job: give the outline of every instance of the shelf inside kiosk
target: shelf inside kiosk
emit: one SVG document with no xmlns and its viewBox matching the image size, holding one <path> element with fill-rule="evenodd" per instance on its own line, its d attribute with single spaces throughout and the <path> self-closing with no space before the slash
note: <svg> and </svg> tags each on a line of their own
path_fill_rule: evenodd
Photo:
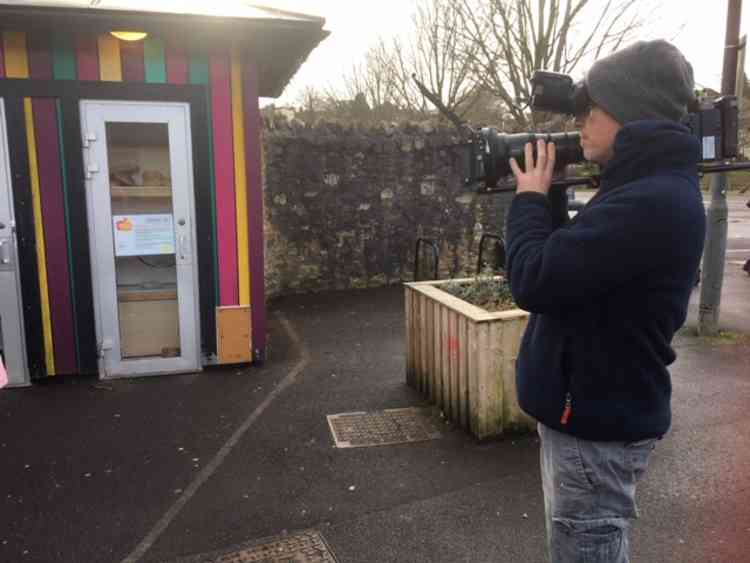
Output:
<svg viewBox="0 0 750 563">
<path fill-rule="evenodd" d="M 106 126 L 109 177 L 120 336 L 120 348 L 123 359 L 151 357 L 172 357 L 180 355 L 178 291 L 174 225 L 173 196 L 170 173 L 170 158 L 168 128 L 166 123 L 138 123 L 108 122 Z"/>
</svg>

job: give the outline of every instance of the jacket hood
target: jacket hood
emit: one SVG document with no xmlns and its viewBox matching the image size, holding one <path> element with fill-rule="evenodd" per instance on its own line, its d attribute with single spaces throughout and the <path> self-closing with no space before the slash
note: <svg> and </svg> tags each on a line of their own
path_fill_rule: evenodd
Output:
<svg viewBox="0 0 750 563">
<path fill-rule="evenodd" d="M 698 139 L 684 126 L 676 122 L 664 120 L 637 121 L 624 125 L 616 135 L 614 145 L 614 156 L 602 171 L 602 187 L 604 191 L 644 177 L 668 170 L 685 170 L 693 173 L 697 173 L 697 164 L 700 160 L 701 148 Z"/>
</svg>

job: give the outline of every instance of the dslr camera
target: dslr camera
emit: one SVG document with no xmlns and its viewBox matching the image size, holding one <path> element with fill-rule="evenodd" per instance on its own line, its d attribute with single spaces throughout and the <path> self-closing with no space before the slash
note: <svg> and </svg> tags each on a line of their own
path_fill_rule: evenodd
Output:
<svg viewBox="0 0 750 563">
<path fill-rule="evenodd" d="M 584 158 L 580 143 L 580 132 L 548 133 L 530 133 L 504 134 L 489 126 L 470 133 L 465 154 L 465 184 L 481 193 L 515 190 L 504 182 L 511 174 L 509 159 L 514 157 L 523 169 L 525 162 L 525 144 L 531 142 L 536 154 L 536 141 L 542 139 L 556 144 L 556 157 L 555 170 L 560 173 L 567 165 L 583 162 Z M 735 96 L 723 96 L 710 102 L 695 100 L 683 122 L 700 141 L 699 170 L 703 173 L 747 169 L 749 164 L 732 164 L 725 161 L 738 158 L 738 132 L 739 120 L 737 100 Z M 542 111 L 574 117 L 584 115 L 593 105 L 584 82 L 575 83 L 569 75 L 537 70 L 531 78 L 532 90 L 531 108 L 536 111 Z M 569 186 L 591 183 L 592 178 L 571 178 L 553 182 L 553 186 Z"/>
</svg>

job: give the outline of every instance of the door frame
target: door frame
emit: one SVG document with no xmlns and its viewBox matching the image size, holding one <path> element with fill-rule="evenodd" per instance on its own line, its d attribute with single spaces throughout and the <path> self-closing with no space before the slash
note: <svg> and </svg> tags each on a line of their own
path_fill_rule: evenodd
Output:
<svg viewBox="0 0 750 563">
<path fill-rule="evenodd" d="M 19 200 L 29 198 L 28 159 L 25 149 L 25 125 L 23 117 L 23 98 L 60 98 L 61 111 L 61 134 L 64 141 L 63 154 L 70 198 L 71 247 L 78 253 L 72 265 L 76 286 L 74 311 L 80 328 L 78 338 L 78 372 L 84 374 L 98 372 L 98 351 L 96 335 L 87 206 L 79 104 L 82 99 L 130 101 L 187 102 L 190 107 L 190 123 L 193 164 L 196 245 L 197 249 L 201 350 L 204 361 L 216 356 L 216 336 L 215 309 L 218 304 L 218 282 L 214 265 L 216 247 L 214 219 L 214 196 L 211 189 L 213 171 L 210 146 L 210 97 L 207 85 L 193 84 L 182 85 L 1 78 L 0 83 L 0 97 L 5 98 L 14 187 L 16 217 L 20 234 L 22 221 L 28 222 L 30 218 L 19 214 Z M 31 228 L 24 228 L 24 239 L 19 241 L 22 289 L 24 293 L 27 355 L 31 378 L 46 376 L 43 358 L 40 306 L 32 216 Z M 29 211 L 27 207 L 21 207 L 22 212 Z"/>
<path fill-rule="evenodd" d="M 103 379 L 199 371 L 201 367 L 200 353 L 199 290 L 195 225 L 194 181 L 192 174 L 192 152 L 190 129 L 190 106 L 183 102 L 156 102 L 97 100 L 83 99 L 80 104 L 82 134 L 97 132 L 96 141 L 88 140 L 84 149 L 84 163 L 90 164 L 92 160 L 92 144 L 98 151 L 96 164 L 100 170 L 87 179 L 87 197 L 89 213 L 89 233 L 96 235 L 91 238 L 91 254 L 101 266 L 92 268 L 97 334 L 100 351 L 100 373 Z M 175 248 L 178 301 L 178 316 L 181 354 L 176 357 L 122 358 L 116 278 L 115 254 L 113 250 L 111 200 L 109 190 L 101 190 L 102 182 L 108 187 L 109 164 L 107 154 L 106 123 L 162 123 L 168 125 L 171 176 L 176 183 L 172 186 L 173 216 L 187 219 L 187 229 L 182 229 L 175 220 Z M 186 230 L 189 237 L 189 249 L 182 260 L 178 258 L 184 248 L 179 230 Z M 171 127 L 177 120 L 185 128 Z M 183 184 L 182 194 L 174 187 Z M 175 153 L 180 153 L 187 161 L 182 165 L 182 159 Z M 175 173 L 182 167 L 183 178 Z M 144 120 L 143 114 L 153 114 Z M 96 214 L 105 212 L 106 218 Z"/>
<path fill-rule="evenodd" d="M 4 264 L 0 263 L 0 301 L 6 301 L 5 305 L 0 307 L 0 312 L 5 307 L 7 315 L 0 314 L 0 331 L 2 335 L 6 369 L 8 376 L 8 387 L 21 387 L 30 385 L 25 336 L 25 327 L 23 311 L 23 302 L 20 284 L 19 257 L 17 240 L 9 145 L 7 132 L 5 104 L 4 99 L 0 96 L 0 186 L 0 199 L 5 200 L 0 205 L 8 205 L 8 221 L 3 230 L 5 241 L 9 248 L 0 252 L 0 256 L 5 257 L 10 261 L 10 266 L 3 269 Z"/>
</svg>

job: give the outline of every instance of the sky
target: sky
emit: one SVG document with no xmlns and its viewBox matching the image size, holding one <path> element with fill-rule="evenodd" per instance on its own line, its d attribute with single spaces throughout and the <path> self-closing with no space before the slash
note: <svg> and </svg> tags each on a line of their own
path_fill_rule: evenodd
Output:
<svg viewBox="0 0 750 563">
<path fill-rule="evenodd" d="M 262 99 L 260 104 L 297 105 L 304 87 L 311 86 L 323 89 L 329 86 L 342 86 L 341 76 L 349 70 L 381 36 L 385 38 L 409 32 L 416 0 L 254 0 L 257 4 L 326 17 L 325 29 L 332 33 L 312 52 L 278 100 Z M 653 0 L 653 12 L 641 38 L 648 39 L 663 37 L 673 42 L 693 65 L 696 81 L 700 85 L 718 90 L 720 86 L 726 24 L 727 0 L 716 0 L 709 2 L 689 0 Z M 749 32 L 750 21 L 750 5 L 745 3 L 739 35 Z M 592 0 L 592 4 L 605 4 L 605 0 Z M 747 56 L 746 70 L 750 65 L 750 56 Z"/>
<path fill-rule="evenodd" d="M 387 39 L 394 36 L 405 36 L 412 28 L 412 15 L 419 0 L 211 0 L 210 5 L 204 0 L 128 0 L 147 3 L 151 6 L 179 3 L 185 6 L 192 4 L 203 12 L 222 10 L 221 5 L 241 2 L 325 17 L 325 28 L 332 33 L 311 54 L 279 98 L 275 99 L 261 98 L 261 105 L 297 105 L 305 88 L 309 86 L 324 90 L 329 87 L 341 89 L 343 85 L 342 76 L 363 59 L 365 52 L 381 38 Z M 648 9 L 644 11 L 647 22 L 639 39 L 665 38 L 673 42 L 693 65 L 697 85 L 718 90 L 720 85 L 728 0 L 640 0 Z M 746 1 L 741 20 L 740 35 L 747 33 L 750 25 L 750 6 Z M 589 5 L 592 9 L 606 4 L 608 0 L 590 0 Z M 750 55 L 746 66 L 750 66 Z"/>
</svg>

